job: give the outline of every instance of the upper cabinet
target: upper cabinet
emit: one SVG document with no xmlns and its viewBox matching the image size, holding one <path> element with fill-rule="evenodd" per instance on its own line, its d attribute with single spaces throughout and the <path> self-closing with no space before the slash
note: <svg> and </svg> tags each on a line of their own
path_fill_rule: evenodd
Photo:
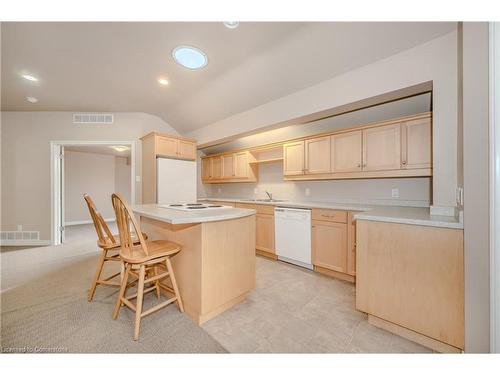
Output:
<svg viewBox="0 0 500 375">
<path fill-rule="evenodd" d="M 396 124 L 376 127 L 363 130 L 363 160 L 362 171 L 380 171 L 400 169 L 401 165 L 401 135 L 400 123 Z"/>
<path fill-rule="evenodd" d="M 331 136 L 331 172 L 335 173 L 342 172 L 356 172 L 361 171 L 362 155 L 362 131 L 353 131 L 345 133 L 337 134 Z"/>
<path fill-rule="evenodd" d="M 203 158 L 203 182 L 212 183 L 257 181 L 258 165 L 273 162 L 283 162 L 283 174 L 285 180 L 353 179 L 362 178 L 408 177 L 425 176 L 432 176 L 432 128 L 431 113 L 424 113 L 381 122 L 302 138 L 235 152 L 228 152 Z"/>
<path fill-rule="evenodd" d="M 305 174 L 313 174 L 328 173 L 331 171 L 330 160 L 331 159 L 330 155 L 331 151 L 330 141 L 330 136 L 327 136 L 310 139 L 305 140 Z"/>
<path fill-rule="evenodd" d="M 192 139 L 172 135 L 162 134 L 152 132 L 141 138 L 142 144 L 142 203 L 156 203 L 156 157 L 166 157 L 196 161 L 196 141 Z M 205 173 L 211 173 L 211 168 L 207 168 Z"/>
<path fill-rule="evenodd" d="M 202 183 L 216 183 L 239 182 L 253 182 L 257 181 L 257 177 L 258 171 L 256 165 L 252 164 L 253 158 L 251 154 L 247 151 L 239 151 L 241 152 L 230 153 L 214 156 L 207 156 L 202 158 Z"/>
<path fill-rule="evenodd" d="M 402 168 L 406 169 L 425 168 L 430 168 L 432 164 L 432 152 L 431 143 L 432 134 L 430 117 L 421 119 L 403 122 L 401 125 L 403 143 L 402 144 Z"/>
<path fill-rule="evenodd" d="M 301 175 L 305 173 L 304 164 L 304 141 L 295 142 L 287 143 L 283 145 L 283 153 L 284 161 L 283 172 L 285 176 Z"/>
<path fill-rule="evenodd" d="M 178 158 L 190 160 L 196 160 L 196 142 L 195 140 L 182 137 L 156 133 L 152 132 L 141 138 L 142 142 L 153 142 L 154 152 L 155 156 Z"/>
</svg>

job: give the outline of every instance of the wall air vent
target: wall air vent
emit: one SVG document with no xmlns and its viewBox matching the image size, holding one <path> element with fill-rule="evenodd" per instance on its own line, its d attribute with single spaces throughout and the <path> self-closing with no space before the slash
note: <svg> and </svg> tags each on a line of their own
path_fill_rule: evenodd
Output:
<svg viewBox="0 0 500 375">
<path fill-rule="evenodd" d="M 76 124 L 113 124 L 114 118 L 114 114 L 94 113 L 74 113 L 73 116 L 73 123 Z"/>
</svg>

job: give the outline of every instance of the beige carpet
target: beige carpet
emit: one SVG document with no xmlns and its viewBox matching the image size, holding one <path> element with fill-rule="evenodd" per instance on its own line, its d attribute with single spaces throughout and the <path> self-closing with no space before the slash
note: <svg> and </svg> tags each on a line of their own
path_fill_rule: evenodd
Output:
<svg viewBox="0 0 500 375">
<path fill-rule="evenodd" d="M 138 342 L 132 341 L 134 313 L 126 308 L 122 308 L 118 320 L 112 320 L 111 313 L 118 289 L 107 287 L 98 287 L 93 303 L 88 303 L 86 299 L 88 289 L 97 261 L 96 255 L 86 255 L 75 259 L 60 269 L 44 275 L 33 281 L 2 293 L 1 300 L 1 344 L 3 352 L 35 351 L 50 352 L 85 353 L 226 353 L 223 347 L 186 315 L 179 312 L 177 306 L 173 304 L 143 319 L 141 327 L 141 336 Z M 145 299 L 145 307 L 157 302 L 155 295 L 150 293 Z"/>
</svg>

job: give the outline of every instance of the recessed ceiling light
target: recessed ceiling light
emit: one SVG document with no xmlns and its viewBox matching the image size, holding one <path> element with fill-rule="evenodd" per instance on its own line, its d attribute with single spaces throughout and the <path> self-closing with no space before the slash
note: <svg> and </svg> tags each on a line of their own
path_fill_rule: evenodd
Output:
<svg viewBox="0 0 500 375">
<path fill-rule="evenodd" d="M 129 148 L 130 147 L 119 145 L 115 146 L 111 146 L 109 147 L 119 152 L 123 152 L 128 150 Z"/>
<path fill-rule="evenodd" d="M 237 21 L 224 21 L 223 23 L 227 28 L 234 29 L 238 27 L 239 26 L 239 22 Z"/>
<path fill-rule="evenodd" d="M 185 67 L 189 69 L 199 69 L 207 65 L 208 61 L 207 55 L 196 47 L 188 46 L 178 46 L 172 51 L 172 55 L 176 62 Z"/>
<path fill-rule="evenodd" d="M 163 78 L 159 78 L 158 81 L 158 82 L 160 85 L 164 85 L 164 86 L 169 84 L 169 81 L 167 79 Z"/>
<path fill-rule="evenodd" d="M 39 79 L 31 75 L 27 74 L 23 74 L 22 77 L 27 80 L 37 82 L 38 80 Z"/>
<path fill-rule="evenodd" d="M 38 102 L 38 99 L 34 97 L 26 97 L 26 100 L 31 103 L 35 103 Z"/>
</svg>

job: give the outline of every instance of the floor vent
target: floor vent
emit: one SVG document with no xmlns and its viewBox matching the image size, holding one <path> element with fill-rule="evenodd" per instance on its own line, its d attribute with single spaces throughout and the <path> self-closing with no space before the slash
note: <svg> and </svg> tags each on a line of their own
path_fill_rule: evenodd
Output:
<svg viewBox="0 0 500 375">
<path fill-rule="evenodd" d="M 74 113 L 73 116 L 73 123 L 76 124 L 113 124 L 114 118 L 114 114 L 92 113 Z"/>
<path fill-rule="evenodd" d="M 27 241 L 39 240 L 39 231 L 1 231 L 0 234 L 0 240 L 5 241 L 14 241 L 18 240 Z"/>
</svg>

